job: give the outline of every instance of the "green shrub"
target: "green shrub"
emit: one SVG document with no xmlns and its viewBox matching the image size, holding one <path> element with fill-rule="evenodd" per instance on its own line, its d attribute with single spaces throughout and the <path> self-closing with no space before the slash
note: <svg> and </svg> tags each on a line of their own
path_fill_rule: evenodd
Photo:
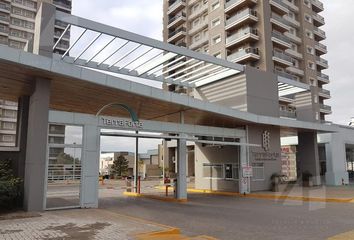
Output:
<svg viewBox="0 0 354 240">
<path fill-rule="evenodd" d="M 11 161 L 9 160 L 0 160 L 0 209 L 3 208 L 9 209 L 15 207 L 19 201 L 21 195 L 20 193 L 20 189 L 22 181 L 21 179 L 14 176 L 13 173 L 11 166 Z"/>
</svg>

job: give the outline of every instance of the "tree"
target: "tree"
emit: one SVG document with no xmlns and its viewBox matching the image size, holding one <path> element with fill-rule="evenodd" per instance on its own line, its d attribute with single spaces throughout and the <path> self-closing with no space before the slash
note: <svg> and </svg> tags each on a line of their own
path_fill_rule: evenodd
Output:
<svg viewBox="0 0 354 240">
<path fill-rule="evenodd" d="M 11 166 L 11 161 L 7 159 L 8 160 L 0 160 L 0 213 L 2 209 L 9 209 L 19 203 L 20 197 L 21 196 L 20 191 L 20 187 L 22 182 L 21 179 L 14 176 Z"/>
<path fill-rule="evenodd" d="M 111 168 L 112 168 L 112 172 L 117 176 L 121 176 L 127 173 L 128 169 L 128 165 L 129 163 L 127 159 L 122 155 L 118 156 L 113 162 L 113 164 Z"/>
</svg>

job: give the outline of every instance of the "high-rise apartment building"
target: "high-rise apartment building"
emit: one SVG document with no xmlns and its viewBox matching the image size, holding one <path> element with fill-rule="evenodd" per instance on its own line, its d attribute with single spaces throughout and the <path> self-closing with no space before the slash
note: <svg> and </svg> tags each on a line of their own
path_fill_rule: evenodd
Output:
<svg viewBox="0 0 354 240">
<path fill-rule="evenodd" d="M 0 44 L 7 45 L 15 48 L 24 49 L 28 42 L 31 44 L 30 40 L 32 40 L 34 36 L 35 26 L 35 19 L 38 7 L 41 1 L 49 2 L 45 0 L 0 0 Z M 16 137 L 17 103 L 0 100 L 0 147 L 10 147 L 15 146 Z M 58 11 L 62 11 L 67 13 L 71 13 L 72 4 L 71 0 L 48 0 L 55 5 Z M 70 31 L 68 31 L 57 46 L 54 52 L 63 53 L 69 48 L 70 35 Z M 57 20 L 55 22 L 55 33 L 53 37 L 53 41 L 57 41 L 65 29 L 67 25 Z"/>
<path fill-rule="evenodd" d="M 325 121 L 325 115 L 331 114 L 331 107 L 324 104 L 325 100 L 330 98 L 330 92 L 323 87 L 329 83 L 329 77 L 321 71 L 328 68 L 328 62 L 321 56 L 327 53 L 327 47 L 320 42 L 326 38 L 325 32 L 319 28 L 325 24 L 324 18 L 318 14 L 324 10 L 323 4 L 317 0 L 172 0 L 164 0 L 164 41 L 176 45 L 186 47 L 195 51 L 202 52 L 237 63 L 254 67 L 264 71 L 273 72 L 279 77 L 297 81 L 309 85 L 310 91 L 293 95 L 279 97 L 280 117 L 295 118 L 308 121 Z"/>
</svg>

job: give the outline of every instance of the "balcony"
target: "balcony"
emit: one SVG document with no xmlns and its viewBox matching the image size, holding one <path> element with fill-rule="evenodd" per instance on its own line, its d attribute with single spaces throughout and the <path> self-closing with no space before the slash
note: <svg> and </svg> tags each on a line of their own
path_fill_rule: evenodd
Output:
<svg viewBox="0 0 354 240">
<path fill-rule="evenodd" d="M 296 112 L 292 111 L 284 110 L 280 110 L 280 117 L 290 118 L 292 119 L 296 119 Z"/>
<path fill-rule="evenodd" d="M 208 43 L 209 39 L 209 34 L 206 34 L 203 36 L 198 40 L 192 43 L 189 47 L 189 48 L 193 50 L 196 49 L 201 46 L 207 43 Z"/>
<path fill-rule="evenodd" d="M 323 3 L 318 0 L 311 0 L 312 6 L 312 10 L 317 13 L 324 11 L 324 7 Z"/>
<path fill-rule="evenodd" d="M 269 0 L 272 11 L 280 15 L 284 15 L 289 13 L 289 10 L 286 4 L 284 4 L 282 0 Z"/>
<path fill-rule="evenodd" d="M 292 80 L 297 81 L 298 81 L 298 77 L 288 73 L 275 70 L 274 73 L 281 77 Z"/>
<path fill-rule="evenodd" d="M 59 8 L 67 11 L 71 11 L 71 6 L 70 1 L 58 1 L 54 0 L 53 3 L 55 6 Z"/>
<path fill-rule="evenodd" d="M 283 34 L 287 37 L 293 42 L 300 43 L 298 44 L 302 43 L 302 39 L 299 37 L 295 35 L 290 33 L 291 32 L 286 32 Z"/>
<path fill-rule="evenodd" d="M 198 32 L 204 28 L 208 26 L 208 18 L 207 18 L 203 20 L 202 20 L 196 25 L 192 26 L 192 27 L 189 31 L 188 33 L 191 35 L 192 35 Z"/>
<path fill-rule="evenodd" d="M 304 76 L 304 71 L 294 66 L 290 66 L 292 67 L 288 67 L 287 66 L 286 71 L 297 76 L 302 77 Z"/>
<path fill-rule="evenodd" d="M 176 42 L 177 41 L 185 37 L 187 33 L 186 32 L 186 28 L 182 27 L 183 28 L 180 28 L 168 34 L 168 40 L 166 40 L 170 43 Z"/>
<path fill-rule="evenodd" d="M 257 0 L 227 0 L 225 4 L 225 13 L 227 13 L 239 10 L 243 8 L 247 7 L 251 8 L 257 4 Z"/>
<path fill-rule="evenodd" d="M 330 82 L 329 77 L 329 76 L 323 73 L 319 72 L 317 72 L 317 79 L 323 83 L 328 84 Z"/>
<path fill-rule="evenodd" d="M 231 30 L 241 25 L 245 24 L 254 23 L 258 21 L 257 12 L 253 10 L 249 9 L 246 9 L 242 11 L 233 16 L 226 20 L 226 25 L 225 30 Z"/>
<path fill-rule="evenodd" d="M 226 48 L 234 46 L 238 44 L 242 44 L 246 42 L 257 41 L 259 40 L 257 29 L 255 29 L 248 27 L 248 28 L 241 30 L 238 31 L 232 34 L 228 37 L 226 39 Z"/>
<path fill-rule="evenodd" d="M 331 97 L 330 91 L 322 88 L 318 88 L 318 92 L 319 96 L 320 96 L 326 99 L 330 99 Z"/>
<path fill-rule="evenodd" d="M 65 28 L 66 28 L 68 24 L 60 21 L 58 20 L 56 20 L 55 23 L 55 27 L 58 28 L 65 30 Z"/>
<path fill-rule="evenodd" d="M 292 10 L 294 12 L 299 12 L 299 7 L 298 7 L 294 4 L 286 0 L 287 1 L 283 1 L 284 4 L 288 6 L 288 9 Z"/>
<path fill-rule="evenodd" d="M 274 45 L 278 47 L 278 48 L 285 49 L 291 48 L 291 45 L 289 40 L 286 36 L 281 33 L 273 31 L 271 40 L 273 41 Z"/>
<path fill-rule="evenodd" d="M 6 39 L 0 38 L 0 44 L 4 45 L 8 45 L 8 39 Z"/>
<path fill-rule="evenodd" d="M 284 15 L 283 18 L 287 21 L 288 21 L 290 25 L 297 28 L 298 27 L 300 27 L 300 22 L 295 19 L 288 16 L 289 15 Z"/>
<path fill-rule="evenodd" d="M 326 46 L 323 44 L 316 42 L 315 45 L 316 54 L 318 55 L 322 55 L 327 53 L 327 46 Z"/>
<path fill-rule="evenodd" d="M 188 20 L 190 21 L 197 17 L 201 16 L 204 12 L 207 12 L 208 8 L 208 4 L 204 4 L 188 16 Z"/>
<path fill-rule="evenodd" d="M 1 25 L 0 26 L 0 34 L 7 36 L 8 36 L 9 32 L 9 28 L 7 26 Z"/>
<path fill-rule="evenodd" d="M 8 16 L 0 15 L 0 23 L 8 25 L 9 23 L 10 17 Z"/>
<path fill-rule="evenodd" d="M 329 67 L 328 62 L 328 61 L 320 57 L 317 57 L 316 60 L 317 67 L 321 69 L 327 69 Z"/>
<path fill-rule="evenodd" d="M 173 14 L 183 9 L 184 7 L 185 9 L 186 4 L 186 0 L 177 0 L 175 1 L 170 1 L 170 6 L 169 4 L 168 12 L 166 13 L 170 14 Z"/>
<path fill-rule="evenodd" d="M 287 20 L 280 16 L 273 13 L 272 12 L 271 19 L 272 20 L 270 20 L 272 24 L 274 29 L 280 32 L 286 32 L 290 30 L 289 22 Z"/>
<path fill-rule="evenodd" d="M 4 3 L 0 2 L 0 10 L 1 12 L 10 13 L 11 8 L 9 4 Z"/>
<path fill-rule="evenodd" d="M 332 112 L 331 106 L 323 104 L 319 104 L 320 112 L 326 114 L 331 114 Z"/>
<path fill-rule="evenodd" d="M 186 13 L 184 12 L 182 12 L 169 19 L 167 28 L 175 28 L 175 27 L 180 25 L 186 21 Z"/>
<path fill-rule="evenodd" d="M 316 41 L 321 41 L 325 39 L 326 39 L 326 35 L 325 31 L 322 30 L 316 27 L 314 29 L 314 37 Z"/>
<path fill-rule="evenodd" d="M 228 56 L 227 55 L 227 60 L 233 62 L 238 63 L 242 63 L 250 61 L 255 61 L 260 59 L 259 51 L 258 48 L 246 48 L 233 53 Z"/>
<path fill-rule="evenodd" d="M 297 59 L 302 60 L 303 58 L 303 54 L 300 53 L 292 49 L 286 49 L 285 52 L 289 55 Z"/>
<path fill-rule="evenodd" d="M 320 16 L 320 15 L 315 13 L 313 16 L 313 20 L 314 26 L 319 27 L 324 25 L 325 23 L 324 17 Z"/>
<path fill-rule="evenodd" d="M 273 51 L 273 58 L 272 56 L 273 61 L 278 63 L 279 65 L 287 67 L 292 66 L 293 66 L 292 59 L 292 58 L 284 53 L 276 51 Z"/>
<path fill-rule="evenodd" d="M 62 40 L 64 40 L 69 41 L 70 39 L 70 32 L 66 32 L 63 37 Z M 59 31 L 57 31 L 54 33 L 54 37 L 58 39 L 59 37 L 60 39 L 60 35 L 61 36 L 63 32 Z"/>
</svg>

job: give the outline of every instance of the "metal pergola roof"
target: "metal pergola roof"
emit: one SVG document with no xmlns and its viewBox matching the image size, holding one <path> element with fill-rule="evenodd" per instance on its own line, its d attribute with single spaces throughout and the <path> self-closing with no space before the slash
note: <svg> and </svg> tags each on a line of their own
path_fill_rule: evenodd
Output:
<svg viewBox="0 0 354 240">
<path fill-rule="evenodd" d="M 73 40 L 71 46 L 60 57 L 63 61 L 84 67 L 120 74 L 130 77 L 137 77 L 146 80 L 151 80 L 191 88 L 199 87 L 244 72 L 244 66 L 236 63 L 205 54 L 193 51 L 186 48 L 173 45 L 107 25 L 96 22 L 62 12 L 56 11 L 56 19 L 68 25 L 54 45 L 53 50 L 54 51 L 68 31 L 74 27 L 78 32 L 76 39 Z M 279 96 L 281 97 L 309 90 L 309 86 L 299 82 L 281 77 L 278 77 L 278 82 Z"/>
<path fill-rule="evenodd" d="M 79 29 L 80 32 L 65 53 L 61 55 L 61 59 L 66 62 L 71 63 L 85 67 L 136 77 L 193 88 L 237 74 L 244 71 L 244 66 L 205 54 L 192 51 L 183 47 L 179 47 L 113 27 L 61 12 L 56 11 L 56 19 L 68 24 L 66 28 L 54 45 L 53 51 L 72 26 Z"/>
</svg>

